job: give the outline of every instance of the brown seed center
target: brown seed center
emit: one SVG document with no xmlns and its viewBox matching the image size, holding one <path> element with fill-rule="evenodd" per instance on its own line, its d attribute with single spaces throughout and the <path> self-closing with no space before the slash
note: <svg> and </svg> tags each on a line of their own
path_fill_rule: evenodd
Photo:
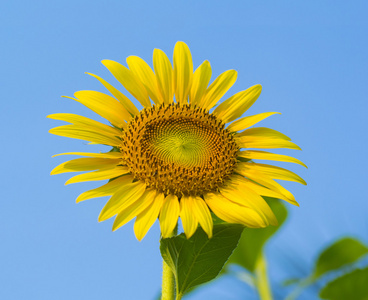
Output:
<svg viewBox="0 0 368 300">
<path fill-rule="evenodd" d="M 181 104 L 164 104 L 145 109 L 128 124 L 128 130 L 124 132 L 123 141 L 120 149 L 125 155 L 125 161 L 135 179 L 144 181 L 148 186 L 166 194 L 174 194 L 180 197 L 184 195 L 200 196 L 207 192 L 216 190 L 233 172 L 236 162 L 236 154 L 239 149 L 229 131 L 224 128 L 224 123 L 203 109 Z"/>
</svg>

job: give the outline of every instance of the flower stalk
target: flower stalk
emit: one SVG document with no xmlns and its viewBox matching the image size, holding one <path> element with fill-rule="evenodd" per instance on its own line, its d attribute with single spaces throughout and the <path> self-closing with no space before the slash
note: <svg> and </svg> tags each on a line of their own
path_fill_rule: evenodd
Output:
<svg viewBox="0 0 368 300">
<path fill-rule="evenodd" d="M 256 264 L 256 268 L 255 272 L 256 278 L 255 279 L 257 289 L 261 300 L 273 300 L 272 294 L 268 279 L 267 271 L 267 267 L 266 260 L 263 254 L 261 254 L 258 258 Z"/>
<path fill-rule="evenodd" d="M 174 275 L 169 266 L 168 266 L 164 260 L 163 261 L 163 265 L 162 284 L 162 295 L 161 300 L 174 300 L 175 294 L 175 282 Z"/>
<path fill-rule="evenodd" d="M 175 287 L 176 287 L 174 275 L 171 269 L 166 263 L 164 259 L 163 258 L 163 263 L 162 284 L 162 291 L 161 300 L 174 300 L 175 298 Z M 178 235 L 177 234 L 178 226 L 177 223 L 170 237 Z M 176 299 L 180 299 L 179 295 L 178 294 Z"/>
</svg>

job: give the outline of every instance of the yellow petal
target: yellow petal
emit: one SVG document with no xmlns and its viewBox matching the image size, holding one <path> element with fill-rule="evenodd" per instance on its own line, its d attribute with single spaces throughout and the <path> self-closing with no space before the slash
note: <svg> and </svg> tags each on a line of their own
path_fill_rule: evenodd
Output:
<svg viewBox="0 0 368 300">
<path fill-rule="evenodd" d="M 238 93 L 234 95 L 219 105 L 213 112 L 217 117 L 221 119 L 226 123 L 230 122 L 240 117 L 245 111 L 249 109 L 258 98 L 261 93 L 262 88 L 261 85 L 256 85 L 251 87 L 244 91 Z"/>
<path fill-rule="evenodd" d="M 213 106 L 215 106 L 220 99 L 231 87 L 235 82 L 237 78 L 237 72 L 234 70 L 229 70 L 219 75 L 206 91 L 204 96 L 202 100 L 200 101 L 199 106 L 206 109 L 210 110 Z"/>
<path fill-rule="evenodd" d="M 185 234 L 188 240 L 193 234 L 194 234 L 196 230 L 198 225 L 198 221 L 193 212 L 193 198 L 189 196 L 183 196 L 180 201 L 180 216 Z"/>
<path fill-rule="evenodd" d="M 119 166 L 113 169 L 101 170 L 100 170 L 88 173 L 77 175 L 69 179 L 65 184 L 65 185 L 73 183 L 89 181 L 96 181 L 110 179 L 129 173 L 129 171 L 128 167 L 125 167 Z"/>
<path fill-rule="evenodd" d="M 148 94 L 144 86 L 133 72 L 124 66 L 117 62 L 110 60 L 103 60 L 102 62 L 105 66 L 112 74 L 126 89 L 130 93 L 145 107 L 151 107 L 151 105 Z"/>
<path fill-rule="evenodd" d="M 113 195 L 116 191 L 122 187 L 123 185 L 131 183 L 133 181 L 134 177 L 130 175 L 124 175 L 120 177 L 115 179 L 100 187 L 84 192 L 77 197 L 76 201 L 77 203 L 88 199 L 101 197 Z"/>
<path fill-rule="evenodd" d="M 265 112 L 267 113 L 263 113 L 246 117 L 240 119 L 236 121 L 235 121 L 228 126 L 227 129 L 232 132 L 243 130 L 252 126 L 270 116 L 276 114 L 280 114 L 282 113 L 274 112 Z"/>
<path fill-rule="evenodd" d="M 244 184 L 240 181 L 238 181 L 229 186 L 220 188 L 221 194 L 231 201 L 236 203 L 242 206 L 248 207 L 256 211 L 259 215 L 263 217 L 265 224 L 277 225 L 277 220 L 271 209 L 263 198 L 252 190 L 250 189 Z"/>
<path fill-rule="evenodd" d="M 102 133 L 105 133 L 111 136 L 119 136 L 121 135 L 121 131 L 115 128 L 99 122 L 85 117 L 74 114 L 64 113 L 58 113 L 56 114 L 52 114 L 47 116 L 47 118 L 64 121 L 71 123 L 75 125 L 79 125 L 87 127 L 93 127 L 93 131 L 97 130 Z"/>
<path fill-rule="evenodd" d="M 297 159 L 289 156 L 277 154 L 272 153 L 263 151 L 248 150 L 246 151 L 242 151 L 238 153 L 238 156 L 241 157 L 249 159 L 271 160 L 275 161 L 290 162 L 298 164 L 303 166 L 307 168 L 307 167 L 304 163 Z"/>
<path fill-rule="evenodd" d="M 244 136 L 236 138 L 236 142 L 240 148 L 256 148 L 267 149 L 284 148 L 297 150 L 301 150 L 301 148 L 294 143 L 290 141 L 283 139 L 272 138 L 268 137 L 256 136 Z"/>
<path fill-rule="evenodd" d="M 87 74 L 94 77 L 100 81 L 109 91 L 123 106 L 129 113 L 132 116 L 139 114 L 139 110 L 136 107 L 130 100 L 130 99 L 123 94 L 117 89 L 100 77 L 94 74 L 90 73 L 85 73 Z M 129 115 L 127 116 L 125 115 L 123 116 L 125 120 L 129 121 L 130 117 Z"/>
<path fill-rule="evenodd" d="M 51 172 L 51 175 L 59 174 L 69 172 L 74 172 L 89 171 L 101 169 L 111 169 L 116 167 L 121 161 L 121 159 L 116 159 L 94 158 L 77 158 L 79 159 L 74 159 L 63 163 L 54 168 Z"/>
<path fill-rule="evenodd" d="M 291 171 L 288 170 L 283 168 L 271 165 L 264 164 L 252 163 L 245 162 L 243 166 L 252 170 L 255 170 L 264 174 L 265 174 L 273 179 L 277 179 L 291 181 L 298 182 L 306 186 L 306 182 L 299 176 Z"/>
<path fill-rule="evenodd" d="M 263 186 L 268 188 L 285 196 L 288 199 L 283 199 L 292 204 L 299 206 L 294 197 L 291 193 L 267 175 L 258 171 L 257 170 L 246 167 L 245 163 L 238 163 L 235 172 L 244 176 Z"/>
<path fill-rule="evenodd" d="M 126 115 L 126 109 L 114 98 L 106 94 L 95 91 L 79 91 L 73 94 L 77 98 L 76 102 L 77 101 L 84 105 L 110 122 L 115 126 L 119 128 L 127 128 L 125 120 L 123 116 Z"/>
<path fill-rule="evenodd" d="M 212 237 L 213 223 L 212 217 L 209 210 L 207 205 L 206 204 L 203 199 L 197 196 L 198 197 L 193 197 L 192 203 L 193 207 L 193 209 L 192 210 L 196 218 L 203 229 L 207 234 L 209 239 L 210 238 Z"/>
<path fill-rule="evenodd" d="M 84 140 L 92 142 L 99 144 L 103 144 L 113 146 L 118 146 L 121 144 L 121 140 L 117 137 L 111 136 L 111 134 L 106 132 L 102 133 L 100 129 L 92 127 L 83 126 L 77 125 L 64 125 L 62 126 L 56 127 L 49 130 L 50 133 L 61 136 L 78 139 Z"/>
<path fill-rule="evenodd" d="M 150 98 L 152 99 L 155 104 L 159 104 L 163 103 L 163 99 L 159 91 L 155 74 L 149 66 L 144 60 L 139 57 L 135 56 L 129 56 L 126 60 L 130 70 L 137 76 L 146 89 Z"/>
<path fill-rule="evenodd" d="M 229 223 L 243 223 L 239 220 L 242 218 L 237 218 L 237 214 L 239 213 L 238 208 L 240 206 L 233 203 L 228 204 L 230 201 L 220 194 L 218 193 L 207 193 L 203 195 L 206 203 L 210 208 L 214 214 L 222 220 Z"/>
<path fill-rule="evenodd" d="M 189 101 L 192 105 L 196 105 L 200 102 L 204 95 L 208 85 L 211 78 L 212 72 L 210 64 L 208 61 L 204 61 L 196 70 L 193 75 L 193 79 L 189 97 Z"/>
<path fill-rule="evenodd" d="M 214 214 L 224 221 L 230 223 L 241 224 L 251 228 L 258 228 L 267 226 L 264 221 L 262 217 L 255 211 L 253 209 L 242 206 L 230 201 L 219 193 L 208 193 L 204 195 L 206 204 L 210 207 Z"/>
<path fill-rule="evenodd" d="M 282 139 L 290 141 L 291 139 L 287 136 L 278 131 L 268 128 L 260 127 L 256 127 L 258 128 L 251 128 L 244 131 L 240 133 L 237 133 L 235 136 L 236 139 L 240 138 L 244 136 L 251 137 L 264 137 L 278 139 Z"/>
<path fill-rule="evenodd" d="M 172 195 L 171 194 L 166 197 L 162 207 L 161 210 L 159 218 L 162 237 L 166 238 L 171 236 L 177 224 L 180 212 L 180 208 L 179 201 L 177 197 L 178 196 Z"/>
<path fill-rule="evenodd" d="M 190 89 L 192 81 L 193 69 L 192 57 L 189 49 L 187 45 L 183 42 L 177 42 L 174 49 L 173 61 L 174 67 L 174 73 L 173 71 L 174 78 L 173 83 L 174 81 L 174 90 L 177 103 L 188 103 L 188 96 Z"/>
<path fill-rule="evenodd" d="M 147 189 L 144 193 L 140 198 L 130 205 L 122 209 L 120 213 L 117 215 L 113 224 L 113 231 L 117 230 L 119 228 L 127 223 L 142 212 L 148 207 L 151 205 L 154 200 L 156 196 L 156 191 L 152 189 Z"/>
<path fill-rule="evenodd" d="M 121 212 L 122 208 L 130 205 L 140 198 L 143 194 L 146 188 L 146 184 L 140 181 L 132 183 L 123 185 L 118 191 L 116 191 L 106 204 L 102 210 L 99 216 L 98 220 L 99 222 L 104 221 L 108 219 Z"/>
<path fill-rule="evenodd" d="M 240 181 L 250 189 L 259 195 L 273 198 L 280 199 L 287 201 L 289 201 L 289 199 L 279 192 L 278 191 L 267 188 L 256 183 L 241 176 L 237 175 L 234 175 L 230 177 L 232 181 L 238 182 Z"/>
<path fill-rule="evenodd" d="M 139 241 L 141 241 L 156 220 L 163 204 L 164 200 L 164 194 L 160 193 L 155 198 L 150 206 L 148 207 L 142 212 L 137 216 L 134 226 L 134 230 L 136 237 Z"/>
<path fill-rule="evenodd" d="M 99 153 L 95 153 L 77 152 L 69 152 L 65 153 L 62 153 L 54 155 L 51 157 L 55 157 L 63 155 L 75 155 L 91 157 L 104 158 L 116 159 L 120 158 L 123 159 L 124 154 L 120 152 L 115 152 Z"/>
<path fill-rule="evenodd" d="M 156 76 L 159 89 L 163 98 L 165 104 L 169 104 L 173 102 L 173 71 L 172 66 L 170 61 L 166 55 L 162 50 L 158 49 L 154 49 L 153 56 L 153 63 L 154 69 Z"/>
</svg>

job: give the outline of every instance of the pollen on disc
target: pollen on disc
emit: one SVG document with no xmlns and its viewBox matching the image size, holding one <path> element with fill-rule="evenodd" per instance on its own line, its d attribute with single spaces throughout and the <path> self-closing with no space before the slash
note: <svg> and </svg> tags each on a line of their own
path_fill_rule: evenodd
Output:
<svg viewBox="0 0 368 300">
<path fill-rule="evenodd" d="M 236 162 L 236 154 L 239 149 L 230 133 L 224 128 L 224 124 L 214 116 L 202 109 L 185 104 L 163 104 L 145 109 L 128 124 L 128 128 L 123 137 L 123 141 L 120 149 L 124 154 L 126 162 L 131 172 L 137 180 L 144 181 L 148 186 L 167 194 L 174 194 L 180 197 L 184 195 L 201 195 L 206 192 L 215 191 L 233 172 Z"/>
</svg>

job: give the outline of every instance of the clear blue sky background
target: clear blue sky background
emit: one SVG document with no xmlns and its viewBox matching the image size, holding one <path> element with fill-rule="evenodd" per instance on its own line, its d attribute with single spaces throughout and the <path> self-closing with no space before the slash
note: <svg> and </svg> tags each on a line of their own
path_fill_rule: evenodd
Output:
<svg viewBox="0 0 368 300">
<path fill-rule="evenodd" d="M 258 83 L 263 84 L 263 93 L 249 113 L 253 114 L 268 111 L 278 111 L 284 113 L 264 121 L 264 125 L 288 134 L 304 151 L 280 151 L 300 158 L 309 166 L 308 170 L 298 166 L 289 166 L 309 182 L 307 187 L 292 183 L 286 184 L 294 193 L 301 205 L 299 209 L 289 206 L 290 216 L 287 223 L 267 248 L 270 271 L 275 285 L 283 279 L 307 274 L 319 249 L 339 237 L 352 234 L 368 243 L 367 200 L 367 56 L 367 1 L 297 1 L 293 0 L 267 1 L 111 1 L 14 1 L 0 2 L 1 169 L 0 236 L 0 299 L 56 300 L 131 299 L 151 299 L 160 290 L 161 272 L 158 223 L 153 227 L 141 243 L 135 239 L 131 222 L 116 232 L 111 232 L 112 220 L 98 224 L 97 217 L 106 200 L 102 197 L 75 205 L 75 199 L 80 193 L 98 185 L 91 183 L 64 186 L 67 175 L 49 176 L 50 170 L 63 161 L 65 157 L 50 158 L 53 154 L 72 151 L 99 151 L 101 147 L 87 146 L 85 142 L 50 135 L 47 130 L 61 123 L 45 118 L 50 113 L 67 112 L 94 117 L 86 108 L 60 96 L 71 95 L 78 90 L 90 89 L 104 91 L 99 83 L 83 72 L 95 73 L 116 84 L 114 80 L 100 62 L 103 58 L 124 62 L 128 55 L 139 55 L 151 64 L 153 48 L 161 48 L 171 57 L 174 44 L 179 40 L 185 41 L 191 49 L 195 67 L 207 58 L 212 64 L 214 77 L 227 69 L 237 69 L 240 76 L 228 95 Z M 227 276 L 187 296 L 188 300 L 211 299 L 252 299 L 250 290 L 234 277 Z M 289 290 L 279 288 L 277 293 L 280 298 Z"/>
</svg>

